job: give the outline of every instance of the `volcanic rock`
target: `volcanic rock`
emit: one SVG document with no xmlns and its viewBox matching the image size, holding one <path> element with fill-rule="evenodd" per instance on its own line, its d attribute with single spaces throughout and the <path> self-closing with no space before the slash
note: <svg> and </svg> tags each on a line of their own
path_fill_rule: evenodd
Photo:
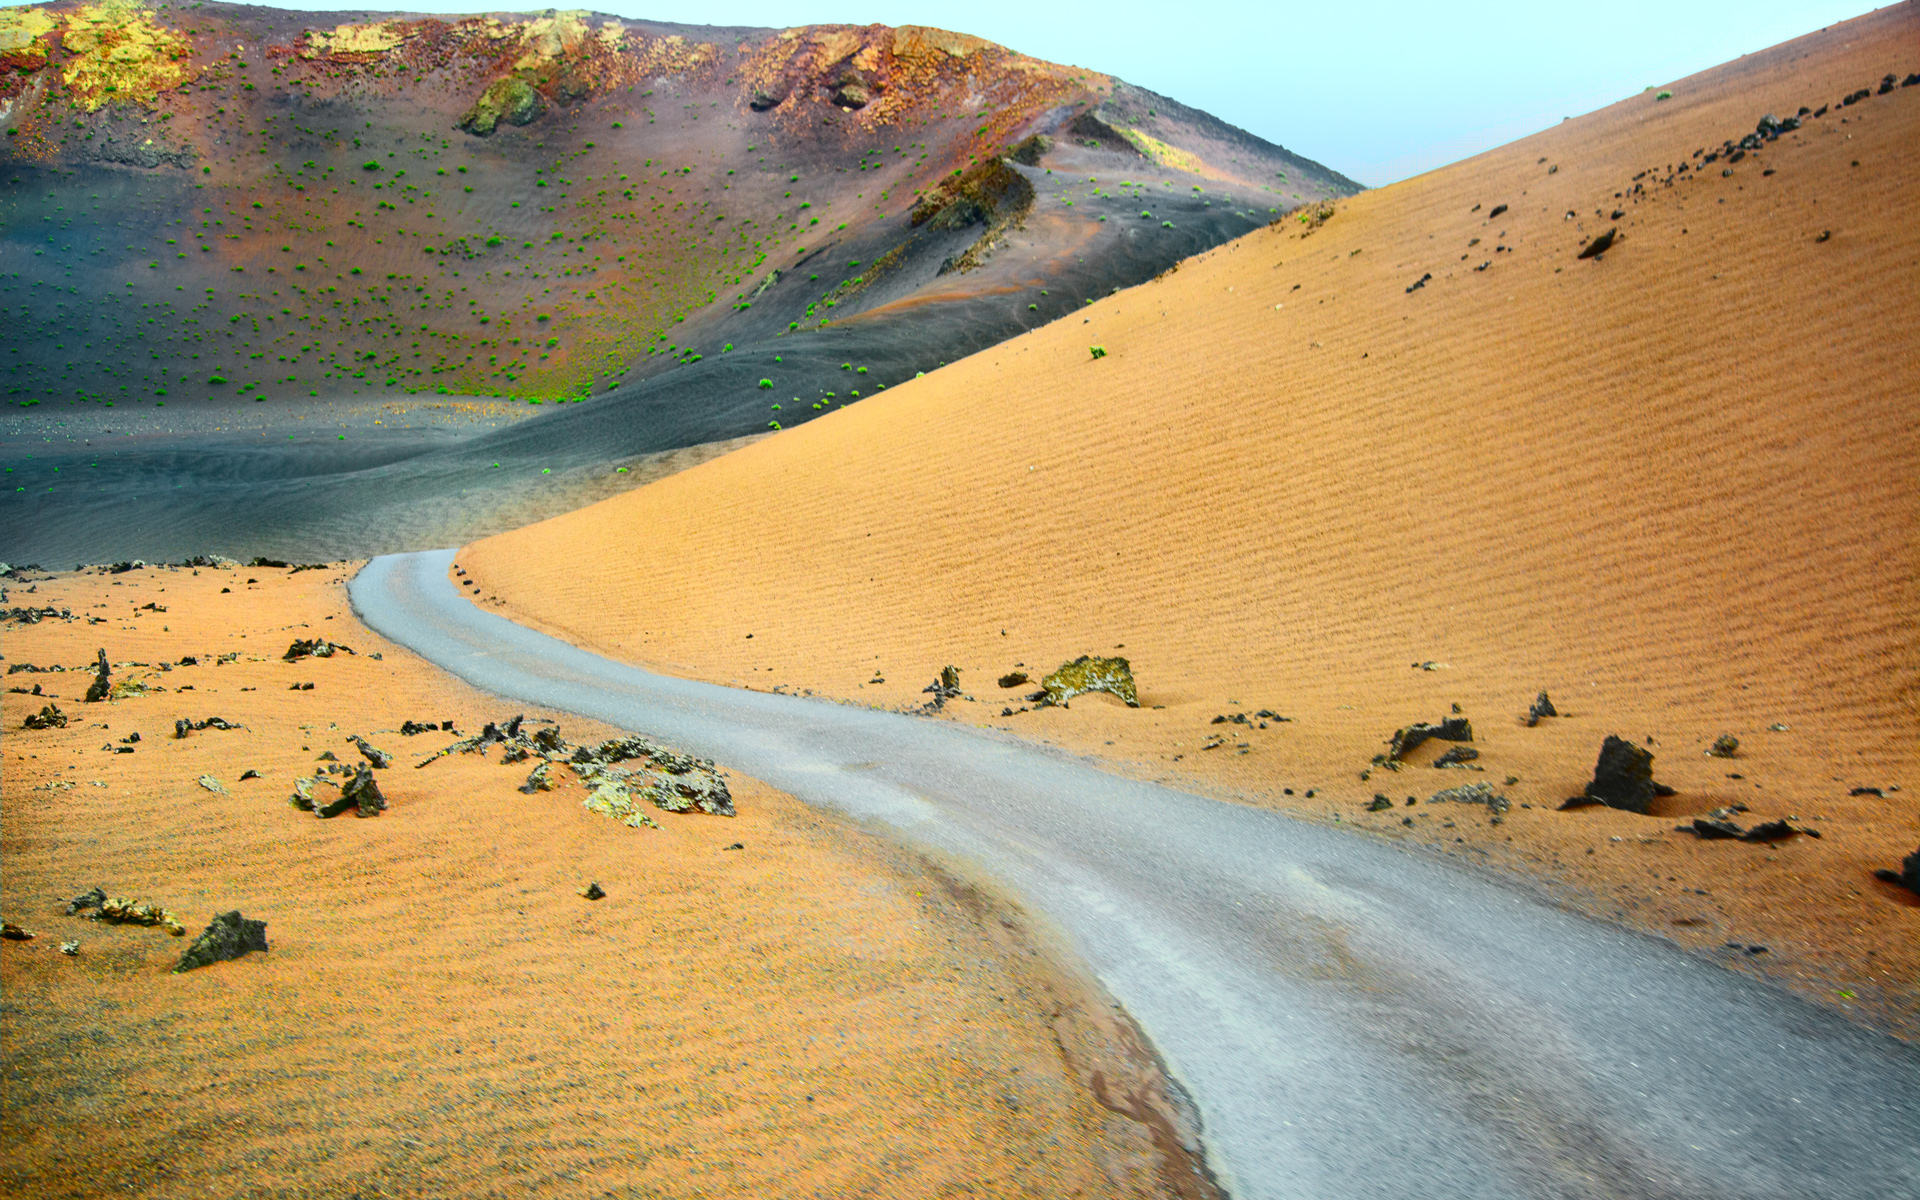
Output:
<svg viewBox="0 0 1920 1200">
<path fill-rule="evenodd" d="M 934 698 L 925 708 L 930 711 L 936 711 L 942 708 L 947 700 L 962 695 L 959 683 L 960 673 L 958 668 L 949 665 L 944 667 L 935 681 L 923 689 L 923 693 L 932 694 Z"/>
<path fill-rule="evenodd" d="M 1398 729 L 1392 737 L 1386 754 L 1376 758 L 1376 762 L 1399 762 L 1408 753 L 1429 739 L 1456 742 L 1473 742 L 1473 734 L 1470 722 L 1466 717 L 1447 717 L 1438 723 L 1419 723 Z"/>
<path fill-rule="evenodd" d="M 1497 793 L 1493 785 L 1484 781 L 1438 791 L 1428 799 L 1428 803 L 1465 803 L 1484 804 L 1496 815 L 1504 814 L 1510 809 L 1510 803 L 1506 797 Z"/>
<path fill-rule="evenodd" d="M 99 908 L 109 898 L 103 888 L 97 886 L 89 891 L 66 901 L 65 915 L 74 915 L 88 908 Z"/>
<path fill-rule="evenodd" d="M 1675 831 L 1695 833 L 1701 840 L 1717 840 L 1738 839 L 1744 836 L 1744 831 L 1731 820 L 1696 818 L 1690 824 L 1677 826 Z"/>
<path fill-rule="evenodd" d="M 392 765 L 392 755 L 369 744 L 363 737 L 356 736 L 351 739 L 362 756 L 375 768 L 385 769 Z"/>
<path fill-rule="evenodd" d="M 98 911 L 89 919 L 115 924 L 135 924 L 149 927 L 162 926 L 171 936 L 183 936 L 186 930 L 169 911 L 156 904 L 131 900 L 123 897 L 106 897 L 97 902 Z"/>
<path fill-rule="evenodd" d="M 320 639 L 297 639 L 290 644 L 281 661 L 291 662 L 307 656 L 323 658 L 332 657 L 335 653 L 342 652 L 349 654 L 355 653 L 350 647 Z"/>
<path fill-rule="evenodd" d="M 1914 853 L 1906 857 L 1899 872 L 1886 869 L 1876 869 L 1874 873 L 1881 880 L 1901 885 L 1920 895 L 1920 849 L 1916 849 Z"/>
<path fill-rule="evenodd" d="M 349 803 L 357 807 L 357 815 L 364 818 L 377 816 L 389 806 L 381 791 L 370 767 L 361 766 L 355 775 L 342 789 L 341 803 L 343 807 Z M 327 812 L 327 817 L 336 814 Z"/>
<path fill-rule="evenodd" d="M 1615 735 L 1609 735 L 1604 742 L 1598 758 L 1593 779 L 1586 787 L 1582 795 L 1568 802 L 1568 807 L 1586 803 L 1598 803 L 1623 810 L 1646 814 L 1656 793 L 1651 775 L 1652 753 Z"/>
<path fill-rule="evenodd" d="M 1536 726 L 1543 717 L 1555 717 L 1559 715 L 1546 692 L 1542 691 L 1538 695 L 1529 710 L 1526 723 L 1529 727 Z"/>
<path fill-rule="evenodd" d="M 68 719 L 55 704 L 48 703 L 36 714 L 31 714 L 23 720 L 23 729 L 40 730 L 67 727 Z"/>
<path fill-rule="evenodd" d="M 266 922 L 245 918 L 236 910 L 216 915 L 210 924 L 188 948 L 172 973 L 180 973 L 222 961 L 233 960 L 253 951 L 267 952 L 269 948 L 265 933 Z"/>
<path fill-rule="evenodd" d="M 1123 657 L 1082 656 L 1061 666 L 1042 680 L 1042 690 L 1030 696 L 1029 700 L 1042 706 L 1068 707 L 1072 697 L 1101 691 L 1115 696 L 1131 707 L 1140 707 L 1129 661 Z"/>
<path fill-rule="evenodd" d="M 90 703 L 104 701 L 112 694 L 111 675 L 104 648 L 97 650 L 96 677 L 85 693 L 84 701 Z"/>
</svg>

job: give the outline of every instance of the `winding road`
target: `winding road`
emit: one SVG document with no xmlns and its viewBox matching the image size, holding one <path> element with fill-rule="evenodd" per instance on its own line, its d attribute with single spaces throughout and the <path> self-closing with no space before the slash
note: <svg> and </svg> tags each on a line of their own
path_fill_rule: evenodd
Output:
<svg viewBox="0 0 1920 1200">
<path fill-rule="evenodd" d="M 1496 884 L 1372 840 L 1111 775 L 1006 737 L 944 722 L 657 676 L 526 629 L 471 605 L 448 579 L 453 550 L 375 558 L 350 585 L 354 609 L 372 629 L 486 691 L 645 732 L 759 778 L 806 801 L 893 826 L 902 837 L 973 862 L 1062 929 L 1093 974 L 1147 1033 L 1200 1112 L 1207 1162 L 1225 1189 L 1243 1200 L 1446 1197 L 1889 1198 L 1920 1197 L 1920 1051 L 1664 944 L 1552 908 Z"/>
</svg>

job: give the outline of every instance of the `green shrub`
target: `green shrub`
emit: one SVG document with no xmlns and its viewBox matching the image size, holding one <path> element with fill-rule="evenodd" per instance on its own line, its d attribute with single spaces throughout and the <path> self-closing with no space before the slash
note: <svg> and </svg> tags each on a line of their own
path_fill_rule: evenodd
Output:
<svg viewBox="0 0 1920 1200">
<path fill-rule="evenodd" d="M 1106 356 L 1107 352 L 1103 346 L 1097 345 L 1090 346 L 1091 357 L 1096 360 Z"/>
</svg>

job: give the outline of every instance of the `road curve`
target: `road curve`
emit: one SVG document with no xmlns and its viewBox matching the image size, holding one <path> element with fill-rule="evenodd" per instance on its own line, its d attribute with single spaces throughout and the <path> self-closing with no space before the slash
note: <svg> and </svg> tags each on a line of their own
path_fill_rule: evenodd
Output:
<svg viewBox="0 0 1920 1200">
<path fill-rule="evenodd" d="M 944 722 L 656 676 L 534 632 L 472 606 L 448 580 L 452 550 L 375 558 L 350 585 L 355 612 L 376 631 L 484 690 L 658 736 L 815 803 L 891 825 L 908 839 L 972 861 L 1058 925 L 1106 989 L 1134 1015 L 1199 1109 L 1207 1160 L 1226 1190 L 1243 1200 L 1446 1197 L 1864 1198 L 1920 1196 L 1920 1052 L 1666 945 L 1562 911 L 1394 846 L 1107 774 L 1015 740 Z"/>
</svg>

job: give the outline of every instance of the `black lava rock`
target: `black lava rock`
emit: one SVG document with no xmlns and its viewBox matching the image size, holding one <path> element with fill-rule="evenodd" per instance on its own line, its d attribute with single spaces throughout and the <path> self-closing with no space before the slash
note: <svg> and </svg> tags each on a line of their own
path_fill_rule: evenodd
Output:
<svg viewBox="0 0 1920 1200">
<path fill-rule="evenodd" d="M 1429 739 L 1434 739 L 1455 742 L 1470 742 L 1474 740 L 1470 721 L 1464 717 L 1449 717 L 1438 723 L 1419 723 L 1400 729 L 1393 735 L 1388 752 L 1384 757 L 1387 761 L 1398 761 L 1415 748 Z"/>
<path fill-rule="evenodd" d="M 111 681 L 108 663 L 103 647 L 97 651 L 96 679 L 89 685 L 83 700 L 89 703 L 107 700 L 111 692 Z"/>
<path fill-rule="evenodd" d="M 211 923 L 186 951 L 173 973 L 179 973 L 209 965 L 215 962 L 236 959 L 252 951 L 268 952 L 269 948 L 265 933 L 266 921 L 246 919 L 236 910 L 216 915 Z"/>
<path fill-rule="evenodd" d="M 1644 814 L 1649 812 L 1655 789 L 1651 775 L 1652 753 L 1615 735 L 1609 735 L 1604 742 L 1598 758 L 1593 779 L 1582 793 L 1585 799 L 1615 808 Z"/>
<path fill-rule="evenodd" d="M 1548 717 L 1555 717 L 1559 715 L 1546 692 L 1542 691 L 1538 695 L 1529 710 L 1526 723 L 1529 727 L 1536 726 L 1541 718 Z"/>
<path fill-rule="evenodd" d="M 361 737 L 355 736 L 352 740 L 360 753 L 374 768 L 384 769 L 391 766 L 392 758 L 390 754 L 371 745 Z"/>
<path fill-rule="evenodd" d="M 1901 872 L 1883 869 L 1875 870 L 1874 875 L 1884 881 L 1901 885 L 1920 895 L 1920 849 L 1916 849 L 1914 853 L 1904 858 Z"/>
</svg>

